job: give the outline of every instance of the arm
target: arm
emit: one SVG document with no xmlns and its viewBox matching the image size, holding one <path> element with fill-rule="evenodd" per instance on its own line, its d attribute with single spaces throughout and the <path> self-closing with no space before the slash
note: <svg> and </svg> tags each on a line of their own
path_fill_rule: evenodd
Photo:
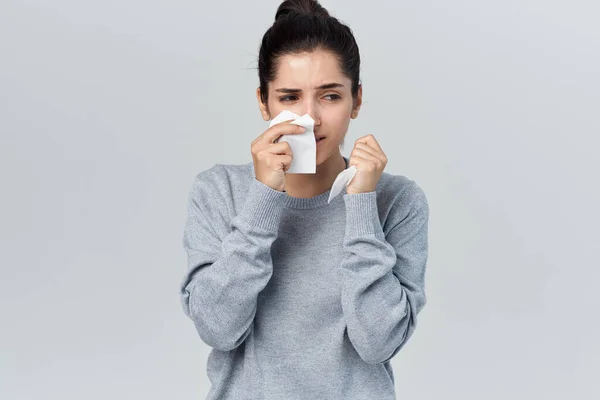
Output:
<svg viewBox="0 0 600 400">
<path fill-rule="evenodd" d="M 386 235 L 383 231 L 378 214 L 375 191 L 364 193 L 344 195 L 346 207 L 346 231 L 343 245 L 344 255 L 342 262 L 342 306 L 349 338 L 358 353 L 365 362 L 373 364 L 387 362 L 401 349 L 415 330 L 418 314 L 425 304 L 424 278 L 428 251 L 428 226 L 429 208 L 424 192 L 413 180 L 392 208 L 388 217 L 391 227 Z"/>
<path fill-rule="evenodd" d="M 188 211 L 182 244 L 188 255 L 188 268 L 180 287 L 180 297 L 184 313 L 192 319 L 201 339 L 210 346 L 219 350 L 228 351 L 238 347 L 249 334 L 256 311 L 258 294 L 267 284 L 272 274 L 271 245 L 277 236 L 285 194 L 274 190 L 254 178 L 240 213 L 229 222 L 229 211 L 226 204 L 231 204 L 221 192 L 226 185 L 217 185 L 218 181 L 227 179 L 224 171 L 218 165 L 197 175 L 189 196 Z"/>
</svg>

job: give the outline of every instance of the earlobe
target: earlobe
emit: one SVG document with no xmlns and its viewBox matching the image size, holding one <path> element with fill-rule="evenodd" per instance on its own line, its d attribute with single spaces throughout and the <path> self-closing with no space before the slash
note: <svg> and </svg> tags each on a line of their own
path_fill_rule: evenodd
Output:
<svg viewBox="0 0 600 400">
<path fill-rule="evenodd" d="M 356 103 L 358 104 L 354 106 L 352 111 L 351 113 L 351 117 L 352 119 L 356 119 L 358 116 L 358 115 L 360 108 L 360 103 Z"/>
</svg>

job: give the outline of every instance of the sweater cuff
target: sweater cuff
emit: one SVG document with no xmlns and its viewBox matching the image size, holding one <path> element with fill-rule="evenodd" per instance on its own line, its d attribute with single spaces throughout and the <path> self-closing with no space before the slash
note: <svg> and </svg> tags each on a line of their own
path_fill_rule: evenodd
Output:
<svg viewBox="0 0 600 400">
<path fill-rule="evenodd" d="M 379 236 L 384 236 L 379 218 L 377 204 L 376 191 L 353 194 L 344 194 L 343 196 L 346 208 L 346 236 L 358 236 L 364 234 L 375 234 Z"/>
<path fill-rule="evenodd" d="M 278 232 L 284 203 L 285 203 L 286 194 L 282 192 L 273 189 L 253 177 L 241 214 L 240 215 L 241 219 L 251 226 L 265 230 L 274 232 Z"/>
</svg>

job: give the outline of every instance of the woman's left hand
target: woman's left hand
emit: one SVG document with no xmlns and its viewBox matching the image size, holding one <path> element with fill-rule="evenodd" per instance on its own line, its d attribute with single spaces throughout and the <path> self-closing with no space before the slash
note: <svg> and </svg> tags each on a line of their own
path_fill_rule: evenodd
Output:
<svg viewBox="0 0 600 400">
<path fill-rule="evenodd" d="M 376 186 L 387 163 L 387 158 L 373 135 L 369 134 L 356 140 L 354 147 L 349 158 L 349 167 L 355 165 L 357 170 L 356 174 L 346 189 L 347 194 L 357 194 L 375 191 Z"/>
</svg>

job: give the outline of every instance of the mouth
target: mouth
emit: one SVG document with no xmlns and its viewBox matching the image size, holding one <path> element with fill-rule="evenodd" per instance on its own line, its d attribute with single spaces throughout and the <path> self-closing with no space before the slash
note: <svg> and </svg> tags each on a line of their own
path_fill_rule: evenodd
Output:
<svg viewBox="0 0 600 400">
<path fill-rule="evenodd" d="M 325 137 L 323 136 L 321 137 L 317 137 L 315 138 L 317 143 L 325 139 Z"/>
</svg>

